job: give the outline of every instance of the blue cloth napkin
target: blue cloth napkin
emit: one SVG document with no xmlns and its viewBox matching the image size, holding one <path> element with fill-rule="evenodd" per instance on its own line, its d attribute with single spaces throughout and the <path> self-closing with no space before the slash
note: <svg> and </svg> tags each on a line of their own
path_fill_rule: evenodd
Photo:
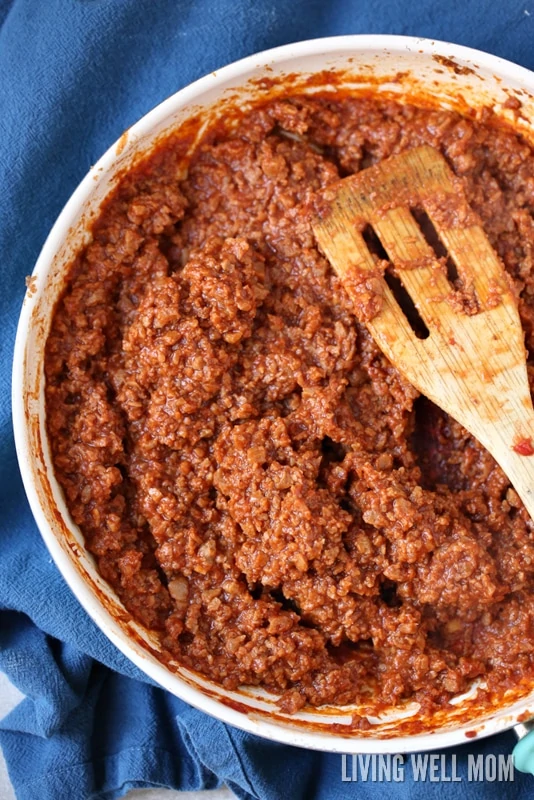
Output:
<svg viewBox="0 0 534 800">
<path fill-rule="evenodd" d="M 165 786 L 186 789 L 214 788 L 225 782 L 239 798 L 325 800 L 352 797 L 427 798 L 435 789 L 435 783 L 413 781 L 409 769 L 402 783 L 344 783 L 340 756 L 314 753 L 266 742 L 215 721 L 154 686 L 111 645 L 85 614 L 52 563 L 31 516 L 20 481 L 11 431 L 9 391 L 12 349 L 26 275 L 31 272 L 42 243 L 65 201 L 88 169 L 121 132 L 161 100 L 194 79 L 233 60 L 259 50 L 301 39 L 348 33 L 395 33 L 446 39 L 477 47 L 534 68 L 534 3 L 530 0 L 448 0 L 447 4 L 431 0 L 270 0 L 0 0 L 0 423 L 0 666 L 27 697 L 0 725 L 0 741 L 19 800 L 78 800 L 119 797 L 132 787 Z M 456 748 L 457 770 L 463 781 L 439 785 L 449 798 L 526 797 L 534 788 L 533 778 L 516 773 L 514 784 L 467 782 L 466 768 L 468 754 L 511 752 L 515 738 L 509 733 Z"/>
</svg>

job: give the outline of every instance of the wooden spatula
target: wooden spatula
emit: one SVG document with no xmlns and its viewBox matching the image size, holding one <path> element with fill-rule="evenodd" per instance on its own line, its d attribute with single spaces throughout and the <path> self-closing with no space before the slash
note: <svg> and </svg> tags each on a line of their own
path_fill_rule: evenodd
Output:
<svg viewBox="0 0 534 800">
<path fill-rule="evenodd" d="M 360 310 L 373 337 L 388 359 L 416 388 L 464 426 L 489 451 L 507 475 L 530 514 L 534 519 L 534 414 L 527 377 L 524 340 L 514 294 L 503 267 L 466 200 L 460 184 L 439 152 L 427 145 L 386 160 L 326 189 L 313 227 L 317 241 L 343 283 L 354 304 L 357 315 Z M 387 272 L 394 271 L 413 302 L 428 331 L 425 339 L 415 332 L 384 276 L 384 261 L 371 252 L 364 236 L 372 228 L 391 262 Z M 457 269 L 465 304 L 448 279 L 444 262 L 428 242 L 415 218 L 425 212 Z"/>
</svg>

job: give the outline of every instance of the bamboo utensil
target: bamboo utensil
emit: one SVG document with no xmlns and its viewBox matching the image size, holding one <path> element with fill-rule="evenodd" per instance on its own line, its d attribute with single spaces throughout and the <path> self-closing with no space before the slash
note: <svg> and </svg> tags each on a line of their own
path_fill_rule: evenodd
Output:
<svg viewBox="0 0 534 800">
<path fill-rule="evenodd" d="M 390 158 L 326 189 L 313 225 L 316 238 L 354 303 L 356 312 L 365 321 L 374 339 L 393 365 L 421 392 L 470 431 L 498 462 L 521 498 L 530 515 L 534 519 L 534 412 L 528 383 L 524 339 L 512 284 L 464 195 L 461 184 L 438 151 L 426 145 Z M 457 278 L 447 275 L 446 258 L 440 254 L 440 246 L 456 266 Z M 399 306 L 399 280 L 416 307 L 410 313 L 408 297 Z M 368 245 L 375 235 L 381 244 L 375 243 L 374 254 Z M 430 228 L 431 235 L 424 236 L 425 227 Z"/>
</svg>

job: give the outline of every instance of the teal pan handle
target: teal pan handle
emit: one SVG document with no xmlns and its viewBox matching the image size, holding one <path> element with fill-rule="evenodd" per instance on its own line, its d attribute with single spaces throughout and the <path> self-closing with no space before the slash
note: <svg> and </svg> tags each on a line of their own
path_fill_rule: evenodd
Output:
<svg viewBox="0 0 534 800">
<path fill-rule="evenodd" d="M 518 743 L 514 747 L 513 753 L 514 767 L 521 772 L 534 774 L 534 719 L 514 726 L 514 730 L 519 739 Z"/>
</svg>

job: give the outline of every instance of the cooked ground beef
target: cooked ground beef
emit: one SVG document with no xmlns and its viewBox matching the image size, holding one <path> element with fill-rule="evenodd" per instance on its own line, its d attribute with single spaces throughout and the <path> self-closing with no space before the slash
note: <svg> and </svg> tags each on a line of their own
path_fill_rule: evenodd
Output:
<svg viewBox="0 0 534 800">
<path fill-rule="evenodd" d="M 453 112 L 397 104 L 386 100 L 328 96 L 273 101 L 246 114 L 236 126 L 212 128 L 196 149 L 184 179 L 178 138 L 170 139 L 123 179 L 94 226 L 92 243 L 75 259 L 45 349 L 47 422 L 56 473 L 71 511 L 102 574 L 137 620 L 159 633 L 165 653 L 229 688 L 252 683 L 282 694 L 281 707 L 292 712 L 305 703 L 394 702 L 411 697 L 429 713 L 483 675 L 492 691 L 534 682 L 534 527 L 514 490 L 488 453 L 459 425 L 414 390 L 387 361 L 356 317 L 341 284 L 315 245 L 310 223 L 315 194 L 334 180 L 424 142 L 439 148 L 463 183 L 468 200 L 517 286 L 527 346 L 534 355 L 534 155 L 529 145 L 487 112 L 474 121 Z"/>
</svg>

